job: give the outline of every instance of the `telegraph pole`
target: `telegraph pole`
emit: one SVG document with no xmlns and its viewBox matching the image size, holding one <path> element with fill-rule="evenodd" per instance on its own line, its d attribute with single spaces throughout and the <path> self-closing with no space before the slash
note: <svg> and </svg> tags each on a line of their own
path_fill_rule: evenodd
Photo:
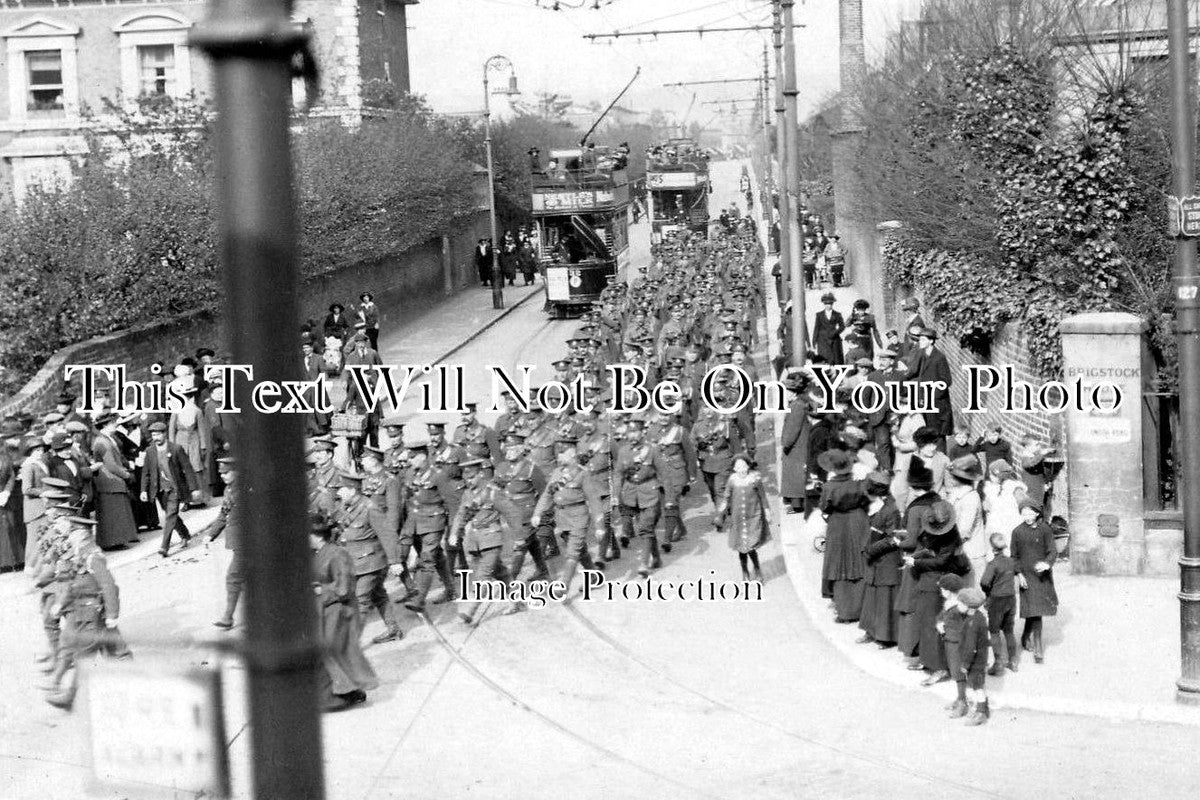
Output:
<svg viewBox="0 0 1200 800">
<path fill-rule="evenodd" d="M 777 154 L 779 170 L 775 185 L 778 191 L 779 201 L 778 213 L 780 229 L 778 255 L 784 278 L 781 283 L 785 290 L 784 300 L 794 300 L 797 293 L 803 298 L 804 282 L 796 283 L 790 271 L 790 239 L 788 220 L 792 216 L 786 182 L 790 149 L 790 140 L 795 133 L 788 131 L 785 118 L 785 104 L 784 99 L 782 13 L 780 0 L 773 0 L 773 42 L 776 64 L 776 88 L 775 97 Z M 793 352 L 792 363 L 796 356 Z"/>
<path fill-rule="evenodd" d="M 1176 299 L 1175 326 L 1178 345 L 1180 448 L 1180 501 L 1183 513 L 1184 535 L 1183 555 L 1180 560 L 1181 576 L 1180 606 L 1181 622 L 1181 676 L 1177 682 L 1177 699 L 1190 704 L 1200 703 L 1200 280 L 1197 273 L 1197 246 L 1194 232 L 1180 230 L 1175 241 L 1174 280 Z M 1175 200 L 1194 203 L 1195 129 L 1193 111 L 1195 77 L 1191 66 L 1187 0 L 1168 0 L 1169 51 L 1173 101 L 1173 187 Z"/>
<path fill-rule="evenodd" d="M 297 354 L 298 306 L 297 234 L 289 127 L 292 109 L 292 55 L 306 51 L 307 33 L 291 21 L 291 0 L 213 0 L 209 17 L 194 28 L 190 41 L 212 57 L 216 101 L 216 190 L 229 337 L 236 363 L 253 365 L 254 381 L 301 379 Z M 241 649 L 247 671 L 253 796 L 260 800 L 324 798 L 321 724 L 317 707 L 319 657 L 305 488 L 302 417 L 294 414 L 265 414 L 245 407 L 236 447 L 239 477 L 237 514 L 244 529 L 246 639 Z"/>
<path fill-rule="evenodd" d="M 804 365 L 807 359 L 806 300 L 803 267 L 803 244 L 799 216 L 802 209 L 799 163 L 798 109 L 793 16 L 794 0 L 781 0 L 784 38 L 784 69 L 783 76 L 785 107 L 785 124 L 788 129 L 788 153 L 784 192 L 789 195 L 789 215 L 787 226 L 790 243 L 789 255 L 790 273 L 793 284 L 792 299 L 792 366 L 799 367 Z"/>
<path fill-rule="evenodd" d="M 768 188 L 772 173 L 771 138 L 770 74 L 769 72 L 768 47 L 764 42 L 763 49 L 763 70 L 760 97 L 762 112 L 763 134 L 763 157 L 760 178 L 762 182 L 762 191 L 760 195 L 760 212 L 767 227 L 768 245 L 772 210 L 770 204 L 770 195 Z"/>
</svg>

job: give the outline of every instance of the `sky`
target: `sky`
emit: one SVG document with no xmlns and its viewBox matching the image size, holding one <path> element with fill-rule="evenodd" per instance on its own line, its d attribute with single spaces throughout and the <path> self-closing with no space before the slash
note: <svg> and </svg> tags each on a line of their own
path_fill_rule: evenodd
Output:
<svg viewBox="0 0 1200 800">
<path fill-rule="evenodd" d="M 411 82 L 413 93 L 425 95 L 436 111 L 444 113 L 478 112 L 483 108 L 482 67 L 490 55 L 499 54 L 511 59 L 526 103 L 542 90 L 569 95 L 579 104 L 597 101 L 606 107 L 641 66 L 642 72 L 620 105 L 646 112 L 658 107 L 683 119 L 695 93 L 696 101 L 685 121 L 717 124 L 730 118 L 716 115 L 724 107 L 705 102 L 754 97 L 756 85 L 749 83 L 665 89 L 668 82 L 758 77 L 762 71 L 762 46 L 770 43 L 770 32 L 734 32 L 617 39 L 591 43 L 582 34 L 651 29 L 771 25 L 770 1 L 761 0 L 600 0 L 600 10 L 591 7 L 596 0 L 560 0 L 564 8 L 556 12 L 547 8 L 554 0 L 424 0 L 408 8 Z M 801 116 L 838 89 L 838 0 L 797 0 L 795 20 L 807 26 L 796 30 L 797 70 Z M 868 59 L 880 53 L 886 34 L 899 19 L 914 17 L 921 0 L 864 0 Z M 493 99 L 493 110 L 504 107 L 504 98 Z M 495 74 L 492 80 L 505 81 L 504 74 Z M 584 6 L 569 11 L 567 5 Z"/>
</svg>

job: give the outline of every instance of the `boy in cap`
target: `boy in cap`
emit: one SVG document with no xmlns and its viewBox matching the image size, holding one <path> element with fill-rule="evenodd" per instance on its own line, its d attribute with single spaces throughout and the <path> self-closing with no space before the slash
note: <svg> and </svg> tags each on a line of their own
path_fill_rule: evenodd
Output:
<svg viewBox="0 0 1200 800">
<path fill-rule="evenodd" d="M 963 579 L 957 575 L 949 573 L 942 575 L 936 582 L 943 601 L 943 609 L 937 616 L 935 626 L 941 638 L 950 677 L 957 682 L 957 698 L 948 708 L 951 718 L 957 718 L 965 715 L 967 707 L 965 678 L 960 676 L 959 661 L 959 649 L 964 621 L 964 617 L 959 608 L 958 594 L 964 587 Z M 922 682 L 925 687 L 938 682 L 931 677 Z"/>
<path fill-rule="evenodd" d="M 990 709 L 985 687 L 988 646 L 988 618 L 982 607 L 985 600 L 982 590 L 969 586 L 961 591 L 958 598 L 959 606 L 964 618 L 959 654 L 960 673 L 965 681 L 969 706 L 966 726 L 977 726 L 986 723 L 990 716 Z"/>
<path fill-rule="evenodd" d="M 1006 666 L 1016 672 L 1019 653 L 1014 635 L 1016 606 L 1015 569 L 1013 561 L 1006 553 L 1006 539 L 1002 534 L 994 533 L 989 538 L 993 556 L 985 568 L 980 580 L 980 586 L 986 596 L 986 608 L 989 621 L 989 635 L 994 657 L 989 673 L 994 676 L 1002 675 Z"/>
</svg>

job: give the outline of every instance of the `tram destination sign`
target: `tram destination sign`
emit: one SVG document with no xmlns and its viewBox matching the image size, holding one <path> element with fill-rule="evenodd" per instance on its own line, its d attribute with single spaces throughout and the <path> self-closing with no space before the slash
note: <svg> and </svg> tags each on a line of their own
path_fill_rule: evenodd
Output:
<svg viewBox="0 0 1200 800">
<path fill-rule="evenodd" d="M 698 174 L 694 172 L 647 172 L 647 187 L 653 190 L 666 189 L 693 189 L 700 183 Z"/>
<path fill-rule="evenodd" d="M 532 210 L 536 213 L 556 213 L 592 210 L 601 207 L 613 205 L 616 201 L 614 190 L 580 190 L 578 191 L 536 191 L 532 196 Z"/>
</svg>

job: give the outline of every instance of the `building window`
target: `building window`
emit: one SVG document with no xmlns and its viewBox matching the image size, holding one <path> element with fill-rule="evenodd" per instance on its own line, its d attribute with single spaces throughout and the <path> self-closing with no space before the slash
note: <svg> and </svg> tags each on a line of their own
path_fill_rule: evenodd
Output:
<svg viewBox="0 0 1200 800">
<path fill-rule="evenodd" d="M 25 51 L 28 93 L 26 109 L 31 112 L 62 112 L 64 108 L 63 60 L 61 51 L 57 50 Z"/>
<path fill-rule="evenodd" d="M 138 45 L 137 50 L 140 94 L 145 95 L 169 96 L 175 94 L 176 73 L 174 44 Z"/>
</svg>

